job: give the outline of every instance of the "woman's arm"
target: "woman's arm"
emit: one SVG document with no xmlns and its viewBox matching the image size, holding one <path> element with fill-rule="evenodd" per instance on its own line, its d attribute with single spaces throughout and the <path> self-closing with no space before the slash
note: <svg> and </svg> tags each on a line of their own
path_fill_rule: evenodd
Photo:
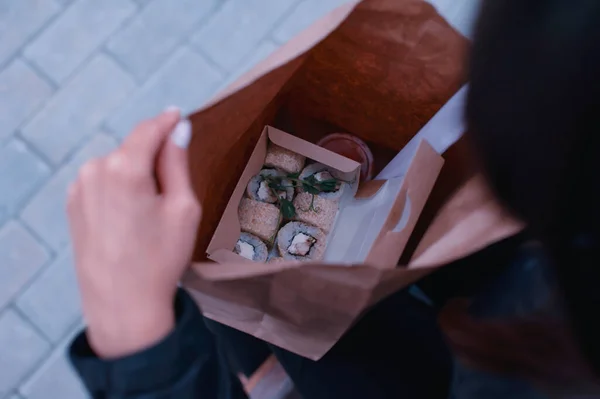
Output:
<svg viewBox="0 0 600 399">
<path fill-rule="evenodd" d="M 243 395 L 238 382 L 234 391 L 228 391 L 234 382 L 226 368 L 222 367 L 213 338 L 206 329 L 199 312 L 191 298 L 176 286 L 190 261 L 201 210 L 190 183 L 186 149 L 191 137 L 190 121 L 181 120 L 178 109 L 172 109 L 138 125 L 118 149 L 105 157 L 92 160 L 83 166 L 77 179 L 69 189 L 68 212 L 77 274 L 87 328 L 73 343 L 70 351 L 71 359 L 94 398 L 178 398 L 237 398 Z"/>
</svg>

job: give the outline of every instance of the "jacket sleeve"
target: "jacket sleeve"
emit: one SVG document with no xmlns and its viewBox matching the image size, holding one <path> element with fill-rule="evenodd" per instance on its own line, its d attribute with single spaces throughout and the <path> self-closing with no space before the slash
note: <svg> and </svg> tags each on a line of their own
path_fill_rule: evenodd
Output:
<svg viewBox="0 0 600 399">
<path fill-rule="evenodd" d="M 69 356 L 71 361 L 91 396 L 96 399 L 167 399 L 171 398 L 184 399 L 241 399 L 246 397 L 239 381 L 228 368 L 225 359 L 220 356 L 214 338 L 204 324 L 203 319 L 195 303 L 185 291 L 180 289 L 176 295 L 175 304 L 177 321 L 176 326 L 170 335 L 154 346 L 126 357 L 110 360 L 100 359 L 91 349 L 84 330 L 75 338 L 69 349 Z"/>
</svg>

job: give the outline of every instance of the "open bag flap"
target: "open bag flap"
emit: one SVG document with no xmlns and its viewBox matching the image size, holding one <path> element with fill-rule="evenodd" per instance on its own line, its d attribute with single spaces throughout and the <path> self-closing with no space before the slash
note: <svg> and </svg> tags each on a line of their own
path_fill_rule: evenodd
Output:
<svg viewBox="0 0 600 399">
<path fill-rule="evenodd" d="M 524 224 L 510 215 L 508 211 L 497 202 L 481 174 L 477 174 L 467 180 L 446 200 L 433 219 L 428 224 L 428 228 L 420 240 L 408 266 L 401 266 L 392 270 L 386 270 L 379 284 L 372 290 L 371 305 L 393 293 L 399 289 L 417 281 L 438 268 L 470 255 L 488 246 L 518 233 L 524 228 Z"/>
<path fill-rule="evenodd" d="M 222 265 L 214 264 L 190 274 L 185 278 L 185 285 L 200 305 L 206 317 L 230 326 L 305 357 L 316 360 L 324 355 L 367 308 L 388 295 L 428 274 L 426 269 L 404 269 L 384 270 L 364 265 L 349 267 L 334 266 L 321 263 L 304 264 L 278 265 L 269 275 L 257 275 L 240 279 L 233 276 L 223 279 L 223 272 L 217 269 Z M 236 268 L 249 268 L 250 265 L 237 264 Z M 270 268 L 274 265 L 263 265 Z"/>
<path fill-rule="evenodd" d="M 352 274 L 347 273 L 348 269 L 317 264 L 286 270 L 267 276 L 248 278 L 243 280 L 211 281 L 195 274 L 190 275 L 185 284 L 191 294 L 200 305 L 206 317 L 230 326 L 310 359 L 317 360 L 330 349 L 368 304 L 371 291 L 380 279 L 380 270 L 359 266 L 355 267 Z"/>
<path fill-rule="evenodd" d="M 464 184 L 445 204 L 428 229 L 418 246 L 409 264 L 408 268 L 425 268 L 438 267 L 469 255 L 480 250 L 493 243 L 516 234 L 524 228 L 524 223 L 516 219 L 497 201 L 482 175 L 476 175 Z"/>
</svg>

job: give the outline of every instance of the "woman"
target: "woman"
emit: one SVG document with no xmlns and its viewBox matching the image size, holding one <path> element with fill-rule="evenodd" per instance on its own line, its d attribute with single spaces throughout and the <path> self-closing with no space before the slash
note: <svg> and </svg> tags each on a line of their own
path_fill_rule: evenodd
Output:
<svg viewBox="0 0 600 399">
<path fill-rule="evenodd" d="M 553 392 L 598 395 L 598 377 L 600 373 L 600 326 L 595 317 L 600 301 L 597 285 L 600 280 L 598 261 L 600 218 L 599 212 L 600 188 L 598 182 L 600 139 L 596 131 L 599 124 L 597 105 L 600 94 L 600 3 L 588 1 L 534 1 L 504 0 L 484 2 L 476 30 L 470 72 L 471 84 L 466 114 L 469 128 L 469 135 L 490 183 L 500 200 L 520 218 L 528 223 L 530 233 L 543 245 L 530 246 L 527 251 L 536 253 L 533 266 L 527 270 L 539 270 L 529 284 L 523 284 L 523 273 L 504 280 L 504 284 L 487 287 L 486 291 L 513 290 L 520 284 L 520 293 L 513 293 L 512 324 L 498 323 L 498 316 L 504 312 L 497 306 L 495 317 L 482 324 L 458 317 L 444 319 L 455 349 L 472 363 L 497 371 L 523 376 Z M 529 318 L 519 317 L 524 309 L 529 309 Z"/>
</svg>

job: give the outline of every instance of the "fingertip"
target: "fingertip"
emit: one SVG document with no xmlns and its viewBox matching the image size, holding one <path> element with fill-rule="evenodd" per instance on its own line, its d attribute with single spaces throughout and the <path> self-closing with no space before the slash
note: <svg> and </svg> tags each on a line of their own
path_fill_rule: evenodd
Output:
<svg viewBox="0 0 600 399">
<path fill-rule="evenodd" d="M 170 136 L 172 142 L 178 147 L 184 149 L 188 147 L 191 140 L 192 132 L 192 127 L 191 122 L 187 119 L 183 119 L 178 122 Z"/>
</svg>

